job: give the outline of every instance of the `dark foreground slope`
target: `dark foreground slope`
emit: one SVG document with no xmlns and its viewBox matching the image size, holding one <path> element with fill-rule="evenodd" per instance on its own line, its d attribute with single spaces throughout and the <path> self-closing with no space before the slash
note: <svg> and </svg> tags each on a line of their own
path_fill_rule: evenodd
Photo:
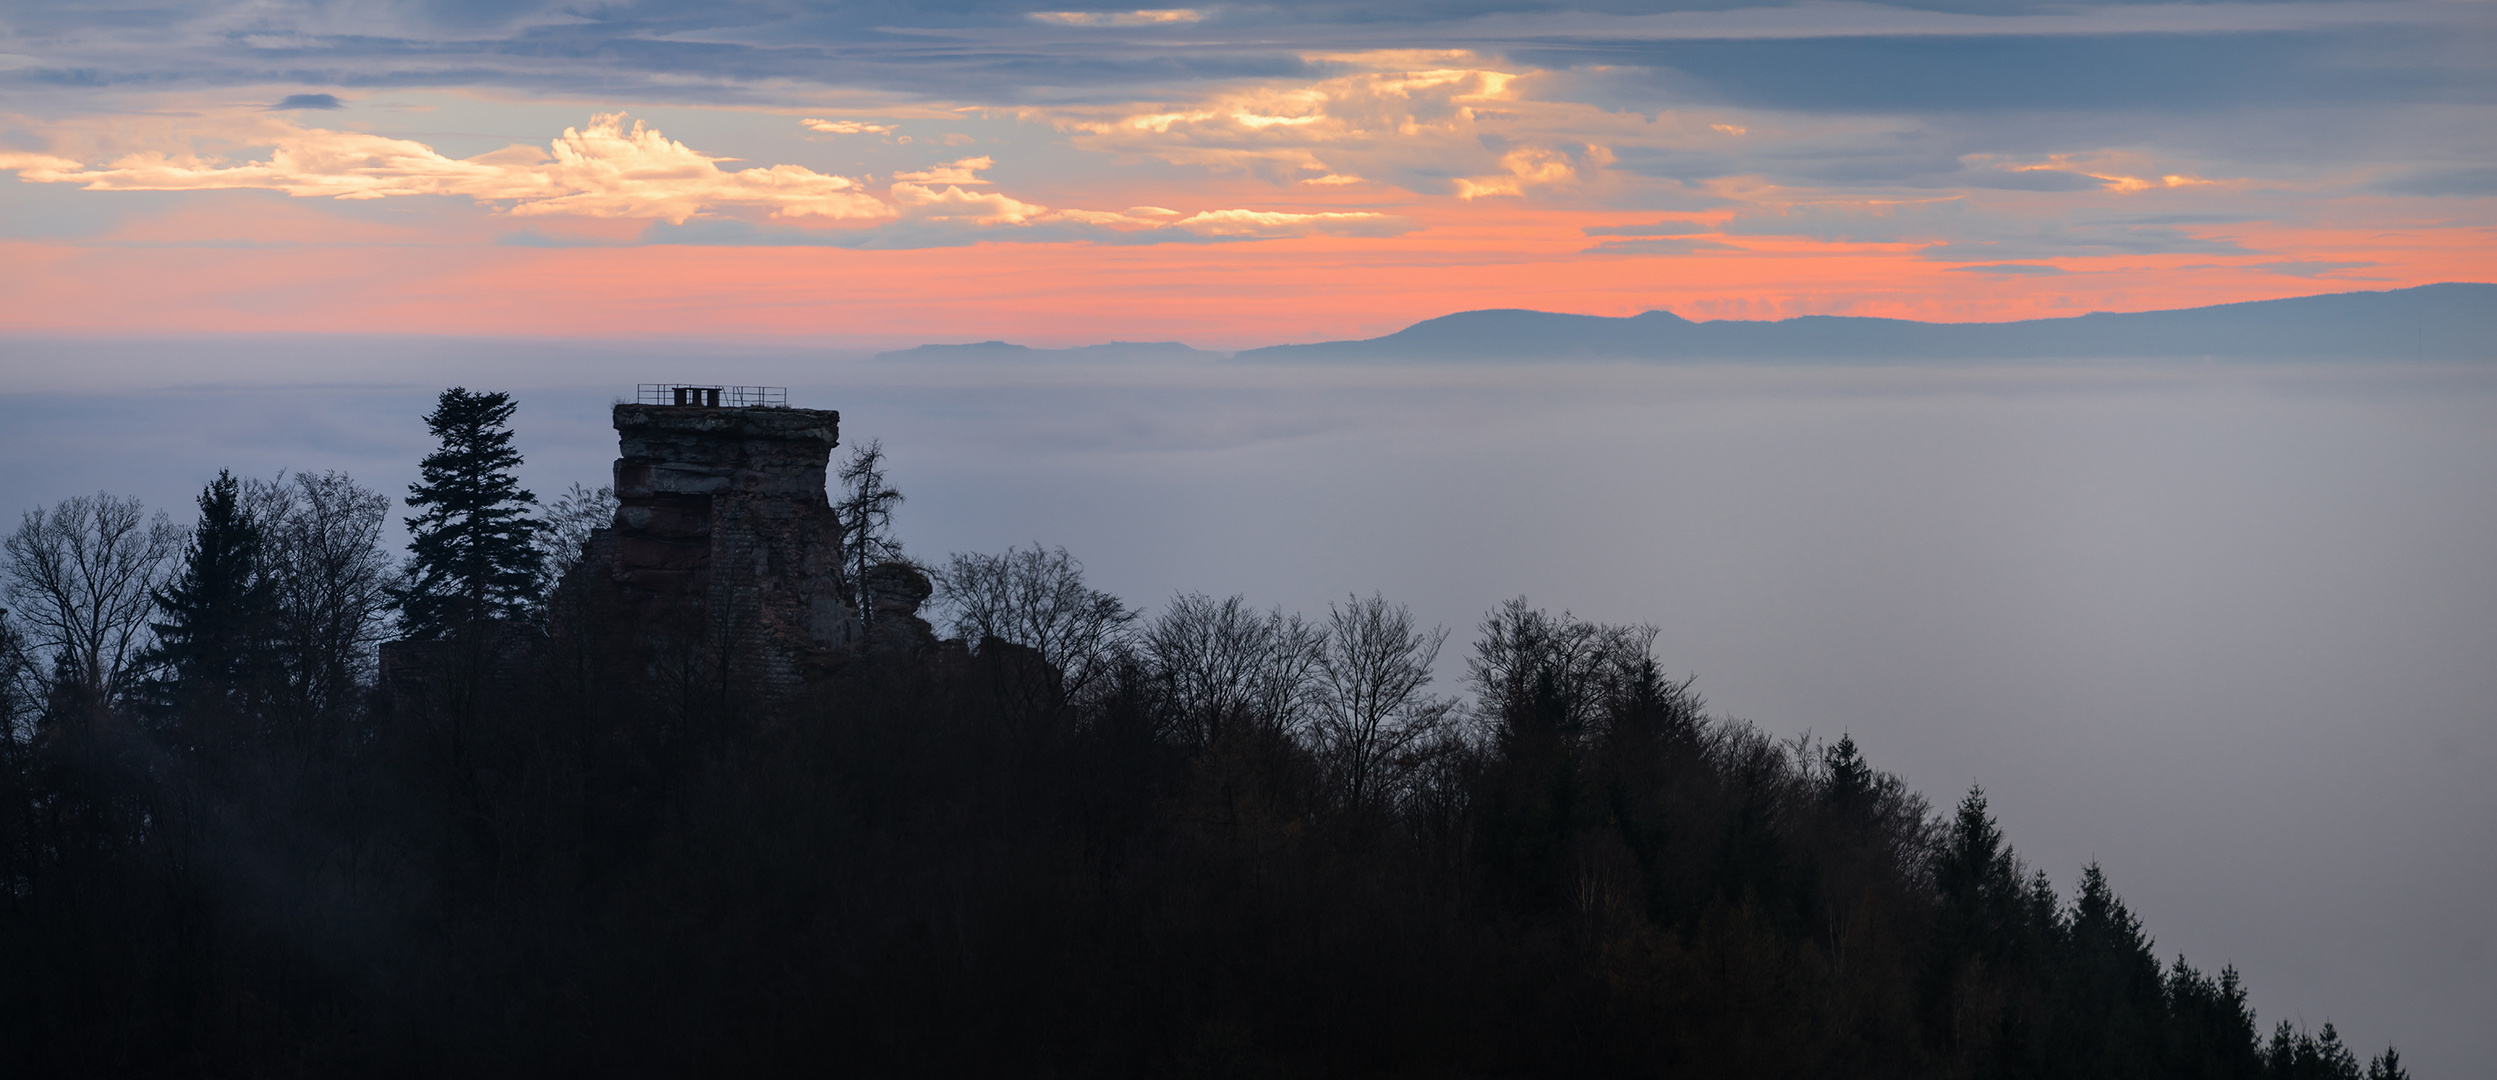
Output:
<svg viewBox="0 0 2497 1080">
<path fill-rule="evenodd" d="M 995 639 L 871 654 L 777 707 L 755 700 L 698 651 L 668 670 L 615 668 L 562 625 L 499 636 L 493 678 L 444 666 L 372 709 L 273 710 L 242 675 L 172 695 L 170 711 L 133 710 L 68 691 L 12 705 L 0 845 L 0 1071 L 10 1076 L 1582 1076 L 2374 1078 L 2326 1031 L 2261 1034 L 2238 977 L 2167 960 L 2093 867 L 2068 901 L 2015 859 L 1976 793 L 1942 816 L 1853 748 L 1789 745 L 1706 714 L 1687 683 L 1664 679 L 1638 631 L 1546 616 L 1518 602 L 1486 621 L 1469 719 L 1379 758 L 1365 787 L 1315 732 L 1286 624 L 1216 605 L 1103 656 L 1080 694 L 1036 653 Z"/>
<path fill-rule="evenodd" d="M 2400 361 L 2485 361 L 2497 357 L 2497 284 L 2452 283 L 2381 292 L 2361 292 L 2138 313 L 2096 313 L 2065 319 L 1945 324 L 1874 318 L 1809 316 L 1777 321 L 1691 321 L 1661 310 L 1620 318 L 1512 310 L 1469 311 L 1426 321 L 1376 339 L 1278 346 L 1238 353 L 1237 360 L 1272 362 L 1392 362 L 1602 359 L 1685 361 L 1837 360 L 1880 361 L 2209 358 L 2258 360 L 2355 358 Z"/>
</svg>

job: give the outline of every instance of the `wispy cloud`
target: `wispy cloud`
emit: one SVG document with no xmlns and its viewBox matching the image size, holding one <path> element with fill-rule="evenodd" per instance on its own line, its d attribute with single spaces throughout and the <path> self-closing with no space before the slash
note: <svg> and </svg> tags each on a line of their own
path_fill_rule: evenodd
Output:
<svg viewBox="0 0 2497 1080">
<path fill-rule="evenodd" d="M 1686 237 L 1649 237 L 1606 241 L 1584 248 L 1581 253 L 1593 255 L 1684 255 L 1710 251 L 1740 251 L 1740 247 L 1716 241 Z"/>
<path fill-rule="evenodd" d="M 814 118 L 807 118 L 800 121 L 801 126 L 807 130 L 824 134 L 848 135 L 855 134 L 887 134 L 896 131 L 896 126 L 887 124 L 876 124 L 853 120 L 829 120 Z"/>
<path fill-rule="evenodd" d="M 1135 27 L 1200 22 L 1206 17 L 1203 12 L 1193 9 L 1151 9 L 1118 12 L 1074 11 L 1034 12 L 1027 16 L 1034 21 L 1058 25 L 1094 27 Z"/>
<path fill-rule="evenodd" d="M 1590 226 L 1581 228 L 1582 235 L 1593 236 L 1649 237 L 1676 237 L 1715 231 L 1712 225 L 1692 220 L 1664 220 L 1656 222 L 1641 224 Z"/>
<path fill-rule="evenodd" d="M 450 158 L 417 141 L 283 124 L 244 136 L 243 143 L 272 147 L 268 160 L 232 164 L 183 153 L 152 151 L 130 154 L 98 168 L 51 156 L 0 155 L 0 169 L 13 169 L 26 181 L 75 184 L 95 191 L 276 190 L 293 196 L 364 200 L 413 195 L 452 195 L 501 204 L 514 216 L 561 215 L 657 219 L 680 223 L 700 213 L 726 208 L 757 209 L 775 217 L 843 219 L 889 217 L 893 210 L 860 190 L 857 181 L 792 165 L 725 171 L 720 158 L 700 153 L 638 122 L 627 128 L 622 114 L 601 114 L 581 128 L 567 128 L 543 152 L 522 145 L 464 159 Z"/>
<path fill-rule="evenodd" d="M 2300 278 L 2321 278 L 2338 277 L 2348 271 L 2376 267 L 2378 263 L 2369 261 L 2326 260 L 2283 260 L 2248 264 L 2246 268 Z"/>
<path fill-rule="evenodd" d="M 741 212 L 791 226 L 905 221 L 937 227 L 944 241 L 958 239 L 964 230 L 1054 225 L 1050 239 L 1068 240 L 1108 234 L 1154 234 L 1176 239 L 1262 239 L 1315 235 L 1389 235 L 1414 227 L 1402 217 L 1369 211 L 1298 212 L 1221 208 L 1188 213 L 1148 206 L 1116 211 L 1054 208 L 1005 195 L 983 174 L 997 163 L 986 154 L 893 173 L 879 194 L 861 178 L 824 174 L 795 164 L 732 170 L 719 167 L 727 158 L 702 153 L 622 114 L 599 114 L 584 127 L 568 128 L 543 151 L 522 145 L 464 159 L 452 159 L 419 142 L 277 122 L 251 128 L 238 141 L 272 148 L 266 161 L 235 162 L 163 149 L 131 153 L 96 168 L 54 154 L 0 154 L 0 167 L 29 182 L 75 184 L 94 191 L 275 190 L 294 196 L 363 201 L 413 195 L 466 196 L 517 217 L 643 218 L 681 226 L 693 219 Z"/>
<path fill-rule="evenodd" d="M 1921 257 L 1934 261 L 2003 263 L 2063 257 L 2118 254 L 2244 254 L 2247 250 L 2233 240 L 2176 226 L 2063 220 L 2060 215 L 2018 214 L 1981 206 L 1963 195 L 1914 199 L 1829 198 L 1780 206 L 1764 200 L 1742 210 L 1718 228 L 1725 235 L 1796 238 L 1831 244 L 1918 244 Z"/>
<path fill-rule="evenodd" d="M 1339 235 L 1392 235 L 1410 230 L 1410 224 L 1390 215 L 1371 212 L 1273 212 L 1242 210 L 1217 210 L 1197 213 L 1171 222 L 1169 227 L 1204 237 L 1231 238 L 1271 238 L 1320 234 Z"/>
<path fill-rule="evenodd" d="M 1995 277 L 2038 277 L 2063 275 L 2066 271 L 2053 265 L 2029 263 L 2006 263 L 1952 267 L 1952 272 L 1963 272 Z"/>
</svg>

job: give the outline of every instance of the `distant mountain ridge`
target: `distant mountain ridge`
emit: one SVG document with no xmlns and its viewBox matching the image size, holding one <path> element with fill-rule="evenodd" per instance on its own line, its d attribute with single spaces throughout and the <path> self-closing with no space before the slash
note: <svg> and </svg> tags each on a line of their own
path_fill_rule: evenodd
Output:
<svg viewBox="0 0 2497 1080">
<path fill-rule="evenodd" d="M 1845 316 L 1807 316 L 1775 321 L 1692 321 L 1661 309 L 1623 318 L 1507 309 L 1462 312 L 1417 323 L 1397 333 L 1374 339 L 1276 346 L 1235 353 L 1235 360 L 1262 362 L 1386 362 L 1596 359 L 1695 360 L 1855 360 L 1866 361 L 2178 358 L 2365 358 L 2451 361 L 2497 359 L 2497 284 L 2449 283 L 2378 292 L 2357 292 L 2135 313 L 2109 313 L 1998 323 L 1937 323 Z"/>
<path fill-rule="evenodd" d="M 1179 342 L 1118 342 L 1064 349 L 1037 349 L 1001 341 L 927 345 L 877 354 L 879 359 L 926 361 L 1236 361 L 1266 363 L 1394 363 L 1568 360 L 1893 362 L 2087 359 L 2371 359 L 2445 362 L 2497 360 L 2497 283 L 2444 283 L 2387 291 L 2356 292 L 2133 313 L 2108 313 L 1996 323 L 1939 323 L 1847 316 L 1806 316 L 1774 321 L 1693 321 L 1661 309 L 1623 318 L 1508 309 L 1466 311 L 1423 321 L 1380 338 L 1273 346 L 1229 354 L 1196 349 Z"/>
</svg>

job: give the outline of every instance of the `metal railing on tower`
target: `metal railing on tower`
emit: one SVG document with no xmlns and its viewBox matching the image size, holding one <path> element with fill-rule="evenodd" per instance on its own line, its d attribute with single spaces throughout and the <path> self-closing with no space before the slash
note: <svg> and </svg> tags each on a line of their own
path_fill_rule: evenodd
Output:
<svg viewBox="0 0 2497 1080">
<path fill-rule="evenodd" d="M 786 387 L 758 386 L 735 386 L 661 383 L 657 384 L 637 384 L 636 403 L 646 405 L 717 407 L 764 407 L 785 408 L 788 404 Z"/>
</svg>

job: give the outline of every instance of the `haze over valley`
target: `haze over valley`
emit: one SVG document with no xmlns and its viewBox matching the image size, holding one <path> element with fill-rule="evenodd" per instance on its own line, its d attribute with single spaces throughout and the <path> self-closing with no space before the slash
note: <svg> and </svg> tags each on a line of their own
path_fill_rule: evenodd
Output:
<svg viewBox="0 0 2497 1080">
<path fill-rule="evenodd" d="M 2388 362 L 1618 366 L 1562 363 L 1315 367 L 1146 358 L 917 362 L 762 346 L 273 340 L 198 345 L 173 362 L 156 343 L 48 344 L 50 379 L 110 378 L 114 392 L 67 387 L 0 397 L 0 457 L 46 464 L 0 480 L 0 498 L 26 507 L 105 487 L 179 512 L 207 471 L 345 470 L 388 492 L 412 479 L 432 377 L 511 389 L 526 483 L 544 494 L 603 481 L 615 446 L 606 407 L 636 381 L 785 383 L 795 404 L 840 408 L 848 440 L 881 439 L 904 502 L 896 529 L 914 557 L 1063 544 L 1098 585 L 1148 610 L 1191 590 L 1308 612 L 1375 589 L 1455 632 L 1438 680 L 1453 689 L 1476 622 L 1510 596 L 1593 619 L 1657 625 L 1657 655 L 1720 711 L 1784 736 L 1845 734 L 1938 803 L 1981 783 L 2023 856 L 2064 884 L 2094 858 L 2151 926 L 2160 955 L 2241 968 L 2264 1019 L 2332 1020 L 2359 1047 L 2395 1042 L 2420 1075 L 2460 1075 L 2490 1048 L 2474 1019 L 2497 1001 L 2476 899 L 2497 883 L 2480 827 L 2497 809 L 2479 776 L 2493 753 L 2497 584 L 2483 545 L 2497 514 L 2497 368 Z M 312 378 L 344 350 L 358 356 L 357 381 Z M 197 372 L 258 373 L 189 387 Z"/>
</svg>

